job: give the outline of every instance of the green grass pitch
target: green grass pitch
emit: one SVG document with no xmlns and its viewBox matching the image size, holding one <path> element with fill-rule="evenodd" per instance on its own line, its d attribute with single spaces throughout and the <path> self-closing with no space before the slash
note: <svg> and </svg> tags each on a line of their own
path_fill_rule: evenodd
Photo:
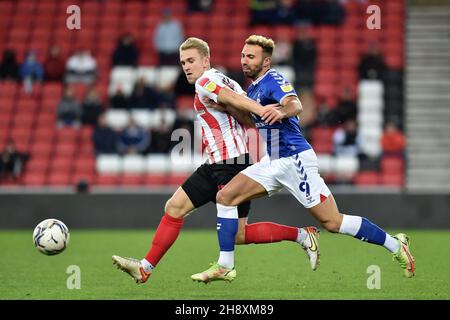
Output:
<svg viewBox="0 0 450 320">
<path fill-rule="evenodd" d="M 66 251 L 56 256 L 46 256 L 38 252 L 32 244 L 32 231 L 0 231 L 0 299 L 189 299 L 402 299 L 450 299 L 450 258 L 448 246 L 450 242 L 450 231 L 407 231 L 412 240 L 411 248 L 416 260 L 417 268 L 416 276 L 411 279 L 404 278 L 398 264 L 393 262 L 389 253 L 383 248 L 356 240 L 350 237 L 322 232 L 320 237 L 321 265 L 316 272 L 311 271 L 305 254 L 296 244 L 288 242 L 259 245 L 236 246 L 237 277 L 233 283 L 215 282 L 209 284 L 195 283 L 190 280 L 190 274 L 204 270 L 218 255 L 218 245 L 215 230 L 182 230 L 177 241 L 162 260 L 147 283 L 138 287 L 129 276 L 112 266 L 111 254 L 140 258 L 146 254 L 154 231 L 134 230 L 71 230 L 71 241 Z M 81 288 L 69 290 L 66 284 L 71 275 L 65 272 L 70 265 L 78 265 L 81 272 Z M 366 272 L 370 265 L 379 266 L 381 273 L 381 289 L 370 289 L 366 285 L 371 274 Z"/>
</svg>

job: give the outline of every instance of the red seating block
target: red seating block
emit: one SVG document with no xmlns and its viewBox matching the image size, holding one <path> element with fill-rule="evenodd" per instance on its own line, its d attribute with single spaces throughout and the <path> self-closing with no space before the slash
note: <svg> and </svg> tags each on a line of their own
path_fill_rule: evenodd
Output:
<svg viewBox="0 0 450 320">
<path fill-rule="evenodd" d="M 378 185 L 380 182 L 379 173 L 371 171 L 364 171 L 366 172 L 361 172 L 356 174 L 353 179 L 353 183 L 357 185 Z"/>
<path fill-rule="evenodd" d="M 381 170 L 384 174 L 398 174 L 403 173 L 404 167 L 404 163 L 402 159 L 398 157 L 392 156 L 382 157 L 380 164 Z"/>
</svg>

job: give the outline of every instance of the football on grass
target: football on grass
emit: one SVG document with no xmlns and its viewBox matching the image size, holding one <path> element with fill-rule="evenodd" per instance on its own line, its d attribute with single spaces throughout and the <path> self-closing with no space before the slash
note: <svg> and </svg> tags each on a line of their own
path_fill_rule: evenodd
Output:
<svg viewBox="0 0 450 320">
<path fill-rule="evenodd" d="M 46 255 L 55 255 L 60 253 L 65 250 L 69 242 L 70 236 L 69 230 L 66 225 L 62 222 L 56 219 L 46 219 L 38 224 L 34 230 L 33 235 L 33 239 L 35 247 L 42 253 Z"/>
</svg>

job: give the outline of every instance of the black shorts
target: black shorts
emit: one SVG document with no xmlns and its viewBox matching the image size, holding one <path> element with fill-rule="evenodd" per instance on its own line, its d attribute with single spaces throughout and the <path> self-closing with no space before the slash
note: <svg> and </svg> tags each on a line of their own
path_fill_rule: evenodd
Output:
<svg viewBox="0 0 450 320">
<path fill-rule="evenodd" d="M 185 191 L 195 208 L 199 208 L 209 202 L 216 202 L 216 193 L 231 180 L 235 176 L 240 172 L 252 164 L 249 155 L 245 154 L 237 158 L 228 159 L 226 163 L 203 164 L 185 181 L 181 187 Z M 250 209 L 250 201 L 246 201 L 238 206 L 238 214 L 239 218 L 247 217 Z"/>
</svg>

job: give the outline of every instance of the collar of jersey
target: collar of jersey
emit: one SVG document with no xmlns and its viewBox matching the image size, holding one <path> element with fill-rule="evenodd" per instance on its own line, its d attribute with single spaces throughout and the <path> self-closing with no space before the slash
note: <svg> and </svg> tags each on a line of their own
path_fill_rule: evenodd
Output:
<svg viewBox="0 0 450 320">
<path fill-rule="evenodd" d="M 254 81 L 252 83 L 253 85 L 257 85 L 264 77 L 272 71 L 276 71 L 274 69 L 271 69 L 267 70 L 265 74 L 264 74 Z"/>
</svg>

